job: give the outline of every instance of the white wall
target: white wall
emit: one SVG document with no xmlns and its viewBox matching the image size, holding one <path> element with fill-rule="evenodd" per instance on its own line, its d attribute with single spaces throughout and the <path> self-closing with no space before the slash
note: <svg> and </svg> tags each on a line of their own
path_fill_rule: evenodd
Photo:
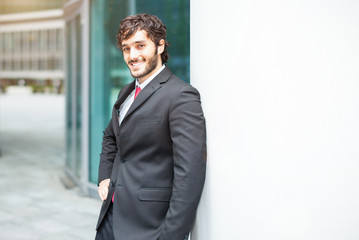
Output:
<svg viewBox="0 0 359 240">
<path fill-rule="evenodd" d="M 208 127 L 208 168 L 206 184 L 192 239 L 196 240 L 309 239 L 359 239 L 359 22 L 359 2 L 354 0 L 281 0 L 191 0 L 191 83 L 200 90 Z"/>
</svg>

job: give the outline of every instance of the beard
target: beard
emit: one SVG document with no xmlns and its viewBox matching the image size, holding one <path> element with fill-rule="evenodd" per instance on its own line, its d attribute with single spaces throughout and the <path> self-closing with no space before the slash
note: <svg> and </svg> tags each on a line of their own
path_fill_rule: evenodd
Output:
<svg viewBox="0 0 359 240">
<path fill-rule="evenodd" d="M 133 63 L 138 61 L 131 61 L 128 63 L 129 70 L 130 68 L 131 75 L 135 78 L 141 78 L 147 75 L 153 71 L 157 66 L 158 64 L 158 60 L 156 52 L 151 58 L 147 59 L 146 58 L 144 62 L 145 64 L 145 68 L 141 70 L 137 71 L 132 71 L 130 67 L 129 66 L 132 62 Z M 144 60 L 141 57 L 140 61 Z"/>
</svg>

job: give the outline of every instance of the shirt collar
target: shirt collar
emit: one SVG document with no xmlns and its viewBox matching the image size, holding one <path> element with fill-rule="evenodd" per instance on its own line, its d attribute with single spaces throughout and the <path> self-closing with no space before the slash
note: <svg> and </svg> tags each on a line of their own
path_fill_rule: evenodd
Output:
<svg viewBox="0 0 359 240">
<path fill-rule="evenodd" d="M 165 65 L 163 65 L 163 66 L 147 79 L 141 84 L 139 84 L 138 79 L 136 79 L 135 84 L 135 86 L 137 86 L 141 88 L 142 89 L 152 81 L 165 67 Z"/>
</svg>

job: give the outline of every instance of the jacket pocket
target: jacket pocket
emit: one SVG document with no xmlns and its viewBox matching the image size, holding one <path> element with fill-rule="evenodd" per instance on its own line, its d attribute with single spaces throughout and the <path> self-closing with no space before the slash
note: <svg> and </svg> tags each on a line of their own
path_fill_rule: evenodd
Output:
<svg viewBox="0 0 359 240">
<path fill-rule="evenodd" d="M 139 188 L 138 196 L 139 200 L 144 201 L 153 201 L 166 202 L 170 201 L 172 193 L 172 189 L 170 188 L 141 188 L 140 190 Z"/>
<path fill-rule="evenodd" d="M 159 123 L 161 121 L 162 117 L 161 115 L 154 115 L 150 116 L 140 116 L 136 119 L 136 123 L 141 124 L 148 124 Z"/>
</svg>

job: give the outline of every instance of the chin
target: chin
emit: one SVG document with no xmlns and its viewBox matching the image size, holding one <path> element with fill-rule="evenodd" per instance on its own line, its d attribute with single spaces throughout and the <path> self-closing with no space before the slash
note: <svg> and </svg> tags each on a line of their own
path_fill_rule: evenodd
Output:
<svg viewBox="0 0 359 240">
<path fill-rule="evenodd" d="M 136 73 L 131 73 L 131 75 L 135 78 L 141 78 L 142 76 L 142 74 Z"/>
</svg>

